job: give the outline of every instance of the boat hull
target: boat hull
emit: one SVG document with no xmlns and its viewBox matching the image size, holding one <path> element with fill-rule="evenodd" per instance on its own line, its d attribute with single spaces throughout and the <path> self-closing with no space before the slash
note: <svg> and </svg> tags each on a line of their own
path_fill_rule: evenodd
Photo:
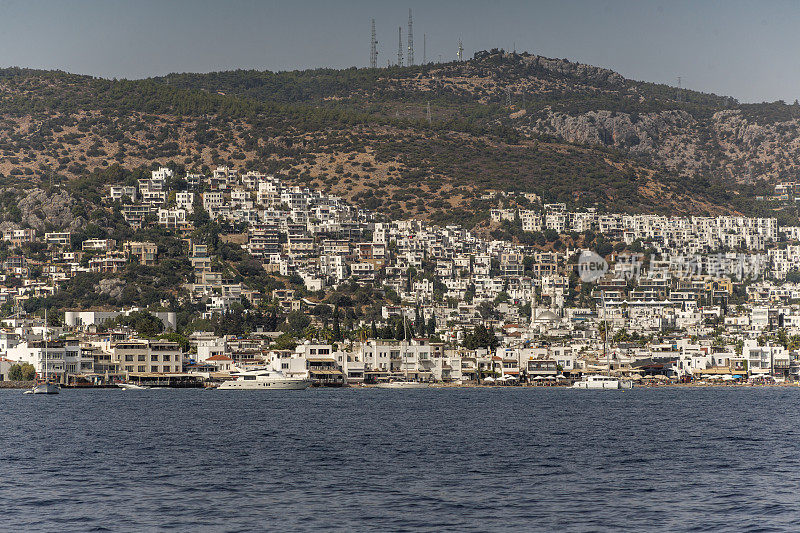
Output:
<svg viewBox="0 0 800 533">
<path fill-rule="evenodd" d="M 415 389 L 428 388 L 428 384 L 424 383 L 407 381 L 398 381 L 394 382 L 380 383 L 376 385 L 377 388 L 388 389 Z"/>
<path fill-rule="evenodd" d="M 140 386 L 135 384 L 129 383 L 118 383 L 118 387 L 119 387 L 125 390 L 145 390 L 150 388 L 148 387 Z"/>
<path fill-rule="evenodd" d="M 219 386 L 217 390 L 304 390 L 311 386 L 312 380 L 295 380 L 291 379 L 279 380 L 270 380 L 258 381 L 260 380 L 227 381 Z"/>
<path fill-rule="evenodd" d="M 31 390 L 32 394 L 59 394 L 60 390 L 60 386 L 58 384 L 50 382 L 40 383 L 34 385 Z"/>
<path fill-rule="evenodd" d="M 591 378 L 586 380 L 577 382 L 573 384 L 572 388 L 581 389 L 590 389 L 595 390 L 608 389 L 612 390 L 627 389 L 631 389 L 633 385 L 631 381 L 604 378 L 600 379 L 593 379 Z"/>
</svg>

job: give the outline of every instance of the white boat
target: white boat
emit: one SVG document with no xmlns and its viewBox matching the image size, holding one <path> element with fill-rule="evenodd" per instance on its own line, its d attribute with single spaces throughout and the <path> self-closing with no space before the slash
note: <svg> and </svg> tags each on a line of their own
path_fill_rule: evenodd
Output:
<svg viewBox="0 0 800 533">
<path fill-rule="evenodd" d="M 37 381 L 29 392 L 33 394 L 59 394 L 60 390 L 59 384 L 54 381 L 49 379 Z"/>
<path fill-rule="evenodd" d="M 117 386 L 125 390 L 145 390 L 150 388 L 151 387 L 142 386 L 131 383 L 118 383 Z"/>
<path fill-rule="evenodd" d="M 615 377 L 600 375 L 589 375 L 584 380 L 573 383 L 573 388 L 586 389 L 632 389 L 632 381 L 621 380 Z"/>
<path fill-rule="evenodd" d="M 376 386 L 377 388 L 390 389 L 411 389 L 428 388 L 428 384 L 420 382 L 411 381 L 403 380 L 398 381 L 391 381 L 378 383 Z"/>
<path fill-rule="evenodd" d="M 233 380 L 226 381 L 219 386 L 217 390 L 301 390 L 306 389 L 311 386 L 312 380 L 304 378 L 294 377 L 287 377 L 283 373 L 271 370 L 262 369 L 258 370 L 232 372 L 231 375 L 237 378 Z"/>
</svg>

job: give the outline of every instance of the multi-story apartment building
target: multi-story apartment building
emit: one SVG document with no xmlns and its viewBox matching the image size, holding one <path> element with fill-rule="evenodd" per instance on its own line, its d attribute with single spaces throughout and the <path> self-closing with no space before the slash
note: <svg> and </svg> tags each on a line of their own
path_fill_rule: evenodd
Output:
<svg viewBox="0 0 800 533">
<path fill-rule="evenodd" d="M 123 247 L 124 252 L 130 257 L 136 258 L 140 264 L 150 266 L 155 265 L 157 261 L 158 248 L 155 243 L 145 242 L 129 241 L 124 244 Z"/>
<path fill-rule="evenodd" d="M 51 377 L 61 381 L 66 381 L 68 375 L 93 372 L 93 353 L 84 351 L 77 339 L 68 339 L 66 340 L 38 340 L 22 342 L 7 350 L 7 356 L 10 360 L 32 364 L 39 376 Z"/>
<path fill-rule="evenodd" d="M 111 361 L 119 365 L 120 371 L 128 373 L 177 373 L 182 371 L 182 353 L 178 344 L 174 342 L 158 340 L 151 340 L 132 339 L 117 342 L 110 347 Z"/>
</svg>

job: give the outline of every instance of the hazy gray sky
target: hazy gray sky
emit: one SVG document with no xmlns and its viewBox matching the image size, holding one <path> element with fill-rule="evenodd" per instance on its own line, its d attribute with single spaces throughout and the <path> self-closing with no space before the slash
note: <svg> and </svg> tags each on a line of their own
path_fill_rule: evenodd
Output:
<svg viewBox="0 0 800 533">
<path fill-rule="evenodd" d="M 413 8 L 416 61 L 422 61 L 423 34 L 427 34 L 427 56 L 432 60 L 455 58 L 459 36 L 463 41 L 466 55 L 494 47 L 523 50 L 551 57 L 560 57 L 614 69 L 630 78 L 673 84 L 682 75 L 684 87 L 734 96 L 744 102 L 800 99 L 800 2 L 584 1 L 463 0 L 455 1 L 304 1 L 72 0 L 66 1 L 0 0 L 0 66 L 20 66 L 63 70 L 100 76 L 138 78 L 174 72 L 201 72 L 240 68 L 283 70 L 300 68 L 364 66 L 368 65 L 370 18 L 376 18 L 380 66 L 397 59 L 397 26 L 407 27 L 408 8 Z"/>
</svg>

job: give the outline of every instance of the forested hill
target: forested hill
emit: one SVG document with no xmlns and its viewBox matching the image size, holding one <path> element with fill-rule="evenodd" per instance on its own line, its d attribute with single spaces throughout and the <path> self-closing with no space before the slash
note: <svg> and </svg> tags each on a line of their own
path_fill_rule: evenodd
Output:
<svg viewBox="0 0 800 533">
<path fill-rule="evenodd" d="M 327 69 L 287 72 L 235 71 L 200 74 L 174 74 L 155 80 L 179 88 L 201 88 L 211 92 L 268 101 L 310 104 L 331 109 L 342 109 L 384 118 L 426 120 L 428 103 L 432 106 L 432 121 L 449 128 L 469 130 L 478 127 L 507 127 L 524 134 L 617 149 L 649 160 L 681 174 L 694 176 L 699 173 L 741 181 L 794 178 L 800 133 L 800 105 L 782 103 L 740 104 L 734 98 L 627 79 L 612 71 L 559 59 L 494 51 L 480 53 L 471 61 L 400 68 L 331 70 Z"/>
<path fill-rule="evenodd" d="M 489 207 L 478 199 L 485 190 L 521 190 L 539 193 L 546 200 L 633 212 L 770 214 L 770 207 L 751 200 L 769 191 L 769 182 L 794 177 L 799 137 L 800 106 L 783 104 L 743 105 L 729 98 L 625 79 L 612 71 L 556 59 L 492 51 L 465 62 L 406 67 L 282 72 L 235 71 L 205 74 L 176 74 L 145 80 L 108 80 L 59 72 L 18 69 L 0 70 L 0 170 L 5 184 L 16 187 L 73 181 L 116 163 L 127 170 L 169 163 L 194 171 L 220 164 L 279 173 L 299 183 L 323 187 L 368 207 L 398 217 L 414 216 L 474 224 Z M 779 211 L 780 217 L 795 217 L 795 212 Z"/>
</svg>

